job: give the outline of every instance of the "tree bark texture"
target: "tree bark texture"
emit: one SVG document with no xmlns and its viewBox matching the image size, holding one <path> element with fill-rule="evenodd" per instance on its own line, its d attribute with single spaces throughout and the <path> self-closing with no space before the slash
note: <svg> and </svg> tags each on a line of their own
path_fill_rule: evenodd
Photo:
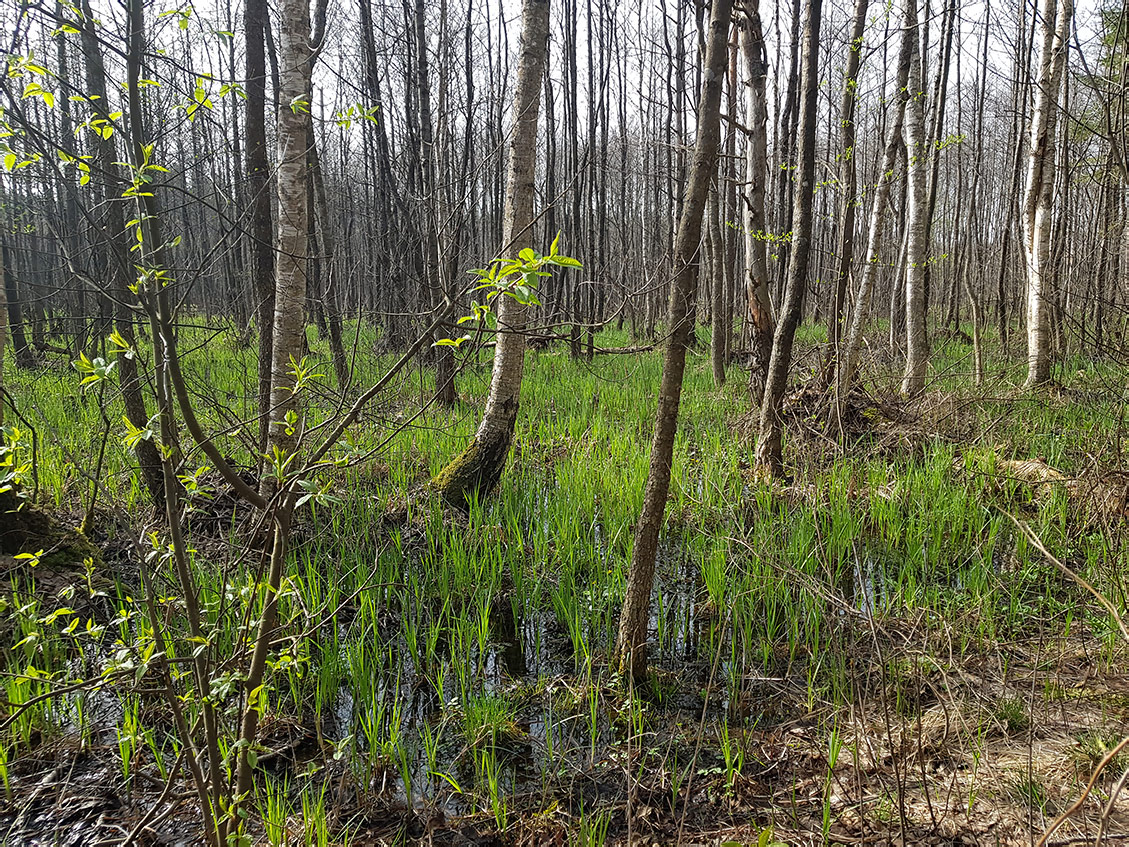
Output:
<svg viewBox="0 0 1129 847">
<path fill-rule="evenodd" d="M 1065 66 L 1073 7 L 1073 0 L 1044 0 L 1042 17 L 1043 37 L 1039 75 L 1030 127 L 1028 158 L 1022 218 L 1027 277 L 1026 318 L 1028 349 L 1028 372 L 1025 385 L 1029 388 L 1049 382 L 1051 369 L 1051 355 L 1049 314 L 1053 298 L 1051 294 L 1051 241 L 1055 179 L 1055 141 L 1059 93 Z"/>
<path fill-rule="evenodd" d="M 776 477 L 783 474 L 782 441 L 782 406 L 791 364 L 793 339 L 801 318 L 803 300 L 806 289 L 812 233 L 813 195 L 815 167 L 815 138 L 818 85 L 819 34 L 821 19 L 821 0 L 807 0 L 804 27 L 801 88 L 802 96 L 799 125 L 799 183 L 794 192 L 793 227 L 785 292 L 775 333 L 763 400 L 761 406 L 759 433 L 754 460 L 763 472 Z"/>
<path fill-rule="evenodd" d="M 308 118 L 306 112 L 311 106 L 311 69 L 310 18 L 307 0 L 285 0 L 281 7 L 280 70 L 280 92 L 278 116 L 278 166 L 276 178 L 278 198 L 277 244 L 275 268 L 275 304 L 272 339 L 269 448 L 279 461 L 284 461 L 297 448 L 301 424 L 293 416 L 287 421 L 288 414 L 298 415 L 291 361 L 301 361 L 306 347 L 305 327 L 309 221 Z M 265 496 L 275 490 L 270 469 L 263 476 L 262 490 Z"/>
<path fill-rule="evenodd" d="M 928 213 L 928 169 L 930 158 L 927 151 L 924 114 L 924 93 L 922 89 L 922 58 L 917 48 L 919 23 L 916 0 L 904 0 L 904 26 L 913 34 L 910 61 L 905 124 L 904 128 L 907 158 L 907 240 L 905 270 L 905 297 L 907 356 L 901 390 L 904 395 L 914 395 L 924 388 L 929 355 L 925 309 L 925 272 L 928 255 L 927 221 Z"/>
<path fill-rule="evenodd" d="M 648 614 L 660 531 L 668 494 L 686 354 L 692 335 L 703 217 L 712 178 L 716 170 L 720 135 L 720 106 L 727 54 L 727 46 L 732 0 L 715 0 L 711 13 L 702 92 L 699 104 L 697 141 L 675 242 L 675 268 L 668 309 L 668 339 L 664 354 L 649 469 L 642 510 L 637 525 L 617 639 L 617 662 L 623 671 L 634 676 L 645 675 Z"/>
<path fill-rule="evenodd" d="M 746 78 L 744 95 L 749 134 L 746 144 L 745 171 L 745 196 L 743 206 L 743 225 L 745 245 L 745 265 L 744 282 L 748 318 L 751 324 L 751 338 L 753 361 L 750 371 L 750 393 L 753 405 L 760 406 L 771 353 L 774 324 L 769 288 L 769 274 L 765 241 L 767 234 L 765 207 L 766 184 L 768 180 L 766 83 L 767 65 L 758 0 L 751 0 L 746 5 L 746 18 L 740 34 L 740 44 Z"/>
<path fill-rule="evenodd" d="M 464 509 L 470 501 L 491 491 L 497 484 L 507 461 L 518 413 L 526 343 L 525 335 L 528 307 L 504 294 L 496 298 L 498 330 L 490 388 L 482 420 L 470 445 L 436 476 L 431 484 L 447 503 Z M 522 43 L 515 94 L 504 211 L 501 256 L 517 256 L 521 250 L 532 246 L 533 235 L 538 116 L 549 29 L 549 0 L 523 0 Z"/>
<path fill-rule="evenodd" d="M 839 399 L 848 392 L 854 379 L 862 344 L 863 331 L 869 310 L 869 305 L 877 276 L 882 246 L 883 223 L 898 156 L 907 101 L 911 58 L 915 33 L 907 28 L 903 32 L 899 54 L 893 116 L 890 123 L 885 148 L 869 217 L 866 252 L 860 282 L 852 305 L 850 321 L 837 364 L 836 390 Z"/>
</svg>

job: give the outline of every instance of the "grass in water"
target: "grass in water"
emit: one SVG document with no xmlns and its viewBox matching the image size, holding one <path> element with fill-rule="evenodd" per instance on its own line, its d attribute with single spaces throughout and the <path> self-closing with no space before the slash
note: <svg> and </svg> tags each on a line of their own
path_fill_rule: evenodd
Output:
<svg viewBox="0 0 1129 847">
<path fill-rule="evenodd" d="M 332 844 L 375 837 L 412 842 L 422 821 L 443 818 L 517 843 L 554 832 L 583 844 L 624 843 L 627 835 L 729 831 L 738 843 L 857 837 L 865 823 L 914 836 L 967 831 L 973 819 L 993 814 L 1003 842 L 1031 830 L 1031 811 L 1064 808 L 1116 740 L 1108 730 L 1129 713 L 1111 680 L 1126 673 L 1124 648 L 1107 613 L 1039 553 L 1011 519 L 1022 520 L 1048 549 L 1123 607 L 1127 555 L 1122 530 L 1066 490 L 1019 479 L 1006 463 L 1039 457 L 1068 477 L 1095 478 L 1095 458 L 1116 441 L 1119 402 L 1100 389 L 1116 376 L 1093 364 L 1066 367 L 1061 393 L 1035 398 L 1012 390 L 1020 371 L 1001 373 L 985 395 L 970 388 L 964 349 L 954 342 L 935 351 L 935 384 L 896 421 L 874 417 L 844 452 L 799 419 L 788 429 L 793 482 L 772 488 L 750 474 L 751 447 L 737 432 L 749 405 L 739 377 L 716 389 L 706 356 L 690 356 L 651 620 L 653 673 L 631 693 L 608 665 L 645 478 L 660 360 L 657 352 L 574 361 L 558 350 L 530 352 L 513 454 L 498 491 L 461 517 L 418 497 L 396 525 L 385 519 L 467 443 L 488 387 L 489 367 L 472 356 L 458 379 L 464 402 L 451 412 L 428 407 L 404 433 L 386 439 L 427 402 L 427 373 L 404 376 L 349 436 L 349 451 L 376 456 L 326 477 L 336 502 L 302 510 L 279 606 L 279 631 L 268 664 L 259 778 L 245 829 L 263 843 Z M 102 572 L 59 581 L 38 568 L 4 594 L 6 717 L 0 737 L 0 777 L 10 797 L 47 740 L 77 737 L 89 754 L 113 744 L 116 781 L 160 785 L 179 754 L 168 707 L 153 692 L 124 693 L 144 659 L 131 648 L 149 624 L 138 608 L 137 552 L 127 549 Z M 236 655 L 258 610 L 258 566 L 212 472 L 202 467 L 192 475 L 192 562 L 216 657 Z M 28 375 L 14 370 L 8 385 L 41 435 L 37 466 L 44 499 L 76 510 L 90 493 L 83 474 L 102 416 L 65 371 Z M 248 433 L 225 427 L 226 418 L 249 417 L 256 402 L 252 353 L 220 342 L 195 346 L 185 363 L 193 386 L 225 402 L 199 404 L 222 449 L 249 469 Z M 127 447 L 110 439 L 103 499 L 138 515 L 146 509 Z M 164 626 L 183 627 L 183 610 L 156 545 L 152 552 Z M 90 535 L 107 549 L 128 547 L 129 529 L 101 507 Z M 221 710 L 240 706 L 240 679 L 219 675 L 211 685 Z M 79 678 L 106 680 L 80 695 L 42 696 Z M 1081 691 L 1072 682 L 1082 661 L 1094 665 L 1094 684 Z M 357 380 L 374 377 L 387 362 L 360 357 Z M 333 414 L 328 386 L 310 424 Z M 627 345 L 624 335 L 605 331 L 600 346 Z"/>
</svg>

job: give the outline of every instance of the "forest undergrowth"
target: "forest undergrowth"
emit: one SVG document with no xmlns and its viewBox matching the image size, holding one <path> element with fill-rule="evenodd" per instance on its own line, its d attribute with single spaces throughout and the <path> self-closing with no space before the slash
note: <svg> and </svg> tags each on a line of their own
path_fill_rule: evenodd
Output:
<svg viewBox="0 0 1129 847">
<path fill-rule="evenodd" d="M 1024 393 L 1018 365 L 971 385 L 971 349 L 956 337 L 934 351 L 928 389 L 914 401 L 897 400 L 895 376 L 877 358 L 866 362 L 869 397 L 852 397 L 845 431 L 802 391 L 789 406 L 786 484 L 756 479 L 740 419 L 749 411 L 745 370 L 732 366 L 726 386 L 714 388 L 708 355 L 690 355 L 651 621 L 651 674 L 635 684 L 616 675 L 610 659 L 643 489 L 660 361 L 657 351 L 571 360 L 562 346 L 530 352 L 512 460 L 497 492 L 462 515 L 428 496 L 427 483 L 468 441 L 489 383 L 489 356 L 466 362 L 457 379 L 462 402 L 451 412 L 430 405 L 431 376 L 421 364 L 367 410 L 298 519 L 267 676 L 257 774 L 246 830 L 260 844 L 1032 844 L 1066 813 L 1046 844 L 1066 845 L 1129 832 L 1129 796 L 1122 792 L 1129 752 L 1116 749 L 1129 723 L 1129 655 L 1117 612 L 1125 607 L 1127 487 L 1122 369 L 1067 360 L 1053 388 Z M 185 626 L 155 519 L 138 485 L 116 402 L 80 392 L 74 369 L 62 365 L 8 375 L 22 434 L 12 453 L 42 511 L 88 531 L 91 556 L 5 548 L 0 619 L 6 644 L 0 736 L 0 840 L 10 844 L 189 843 L 200 819 L 193 794 L 168 776 L 184 757 L 165 702 L 136 648 L 142 560 L 150 561 L 169 630 Z M 253 617 L 261 565 L 246 514 L 203 460 L 183 460 L 192 561 L 213 649 L 235 655 L 241 623 Z M 256 397 L 254 347 L 238 349 L 221 329 L 182 340 L 190 381 L 223 450 L 251 476 L 256 472 L 238 421 L 253 419 Z M 218 708 L 238 709 L 241 682 L 235 660 L 211 681 Z M 329 376 L 316 380 L 309 427 L 332 418 L 340 403 Z M 803 329 L 796 372 L 811 377 L 819 368 L 820 329 Z M 160 795 L 182 801 L 134 832 Z M 358 356 L 357 381 L 382 372 L 382 360 Z M 632 344 L 623 333 L 603 332 L 598 349 Z"/>
</svg>

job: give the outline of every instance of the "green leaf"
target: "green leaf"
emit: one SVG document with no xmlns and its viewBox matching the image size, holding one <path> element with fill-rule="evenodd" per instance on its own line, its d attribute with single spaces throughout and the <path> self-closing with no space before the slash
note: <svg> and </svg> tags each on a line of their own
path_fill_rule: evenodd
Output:
<svg viewBox="0 0 1129 847">
<path fill-rule="evenodd" d="M 450 784 L 457 793 L 462 794 L 463 790 L 456 780 L 448 774 L 444 772 L 435 771 L 431 771 L 431 775 L 440 777 Z"/>
</svg>

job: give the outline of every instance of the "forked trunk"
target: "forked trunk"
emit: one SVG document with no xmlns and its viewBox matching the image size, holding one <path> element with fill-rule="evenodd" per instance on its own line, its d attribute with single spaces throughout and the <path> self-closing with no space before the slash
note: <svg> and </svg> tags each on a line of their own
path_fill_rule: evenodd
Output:
<svg viewBox="0 0 1129 847">
<path fill-rule="evenodd" d="M 857 83 L 861 62 L 865 24 L 869 0 L 857 0 L 847 60 L 840 111 L 841 138 L 840 151 L 840 192 L 838 204 L 839 214 L 836 248 L 837 264 L 834 278 L 835 282 L 833 312 L 829 325 L 830 341 L 828 358 L 822 370 L 824 380 L 832 378 L 840 351 L 848 285 L 852 275 L 855 247 L 857 177 L 856 158 L 856 127 Z"/>
<path fill-rule="evenodd" d="M 907 87 L 914 33 L 907 29 L 903 34 L 898 63 L 894 109 L 882 162 L 880 168 L 869 219 L 866 252 L 860 281 L 851 310 L 851 318 L 837 363 L 836 388 L 836 410 L 842 398 L 850 389 L 855 376 L 862 343 L 862 330 L 868 315 L 870 301 L 877 276 L 882 245 L 882 228 L 899 150 L 908 94 Z"/>
<path fill-rule="evenodd" d="M 111 303 L 114 328 L 131 346 L 135 346 L 134 318 L 129 303 L 137 301 L 128 289 L 134 282 L 130 257 L 131 233 L 127 232 L 122 202 L 118 202 L 126 186 L 113 176 L 120 170 L 116 137 L 112 135 L 93 142 L 93 171 L 99 175 L 102 206 L 96 219 L 104 245 L 105 271 L 109 281 L 109 295 L 103 299 Z M 86 68 L 86 82 L 91 109 L 96 116 L 110 123 L 106 78 L 101 46 L 89 2 L 84 2 L 80 40 Z M 143 431 L 149 427 L 149 416 L 136 356 L 121 353 L 117 358 L 120 387 L 126 416 L 133 427 Z M 164 507 L 165 489 L 161 458 L 152 439 L 139 439 L 134 448 L 145 485 L 158 512 Z"/>
</svg>

